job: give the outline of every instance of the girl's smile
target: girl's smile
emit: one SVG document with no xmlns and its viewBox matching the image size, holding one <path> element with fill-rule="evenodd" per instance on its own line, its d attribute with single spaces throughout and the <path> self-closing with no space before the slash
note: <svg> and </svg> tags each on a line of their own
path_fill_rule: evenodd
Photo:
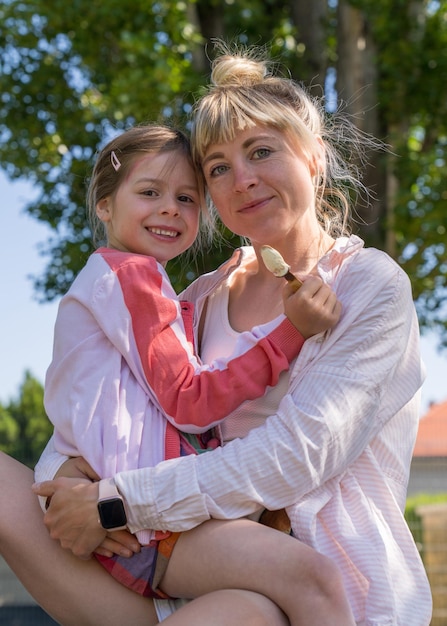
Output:
<svg viewBox="0 0 447 626">
<path fill-rule="evenodd" d="M 161 263 L 165 263 L 183 252 L 192 245 L 197 235 L 200 209 L 200 195 L 195 173 L 187 158 L 181 154 L 172 151 L 149 154 L 136 160 L 127 177 L 114 195 L 105 197 L 98 203 L 97 210 L 98 217 L 106 224 L 109 246 L 121 250 L 155 257 Z"/>
</svg>

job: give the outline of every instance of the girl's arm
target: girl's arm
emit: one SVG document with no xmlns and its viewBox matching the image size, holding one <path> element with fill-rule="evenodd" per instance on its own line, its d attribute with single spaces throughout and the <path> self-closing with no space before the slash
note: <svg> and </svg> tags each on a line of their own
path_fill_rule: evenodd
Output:
<svg viewBox="0 0 447 626">
<path fill-rule="evenodd" d="M 303 336 L 288 319 L 282 316 L 269 323 L 253 328 L 251 332 L 242 333 L 231 356 L 217 360 L 208 365 L 197 361 L 192 344 L 192 326 L 188 322 L 188 316 L 192 317 L 190 305 L 178 302 L 167 277 L 152 258 L 113 252 L 104 256 L 119 286 L 108 276 L 99 286 L 90 304 L 92 313 L 111 342 L 122 355 L 140 384 L 167 417 L 176 427 L 189 432 L 201 432 L 213 426 L 244 401 L 262 396 L 267 386 L 275 386 L 281 373 L 298 354 L 304 342 Z M 313 319 L 318 333 L 321 315 L 306 298 L 306 289 L 300 294 L 289 295 L 302 319 Z"/>
</svg>

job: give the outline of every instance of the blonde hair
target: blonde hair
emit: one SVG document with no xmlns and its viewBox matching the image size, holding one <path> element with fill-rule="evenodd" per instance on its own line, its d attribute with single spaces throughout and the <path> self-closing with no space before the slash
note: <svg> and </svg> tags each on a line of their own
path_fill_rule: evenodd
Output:
<svg viewBox="0 0 447 626">
<path fill-rule="evenodd" d="M 165 126 L 150 124 L 136 126 L 127 130 L 107 143 L 98 154 L 91 176 L 87 193 L 87 200 L 88 214 L 94 245 L 99 246 L 107 242 L 107 234 L 103 223 L 96 214 L 96 208 L 99 201 L 104 198 L 115 194 L 122 183 L 126 178 L 135 159 L 144 154 L 162 152 L 177 152 L 188 159 L 194 168 L 189 138 L 182 131 Z M 208 220 L 204 200 L 202 206 L 202 220 L 205 224 Z M 198 181 L 200 196 L 204 198 L 203 186 L 200 180 Z"/>
<path fill-rule="evenodd" d="M 211 83 L 206 93 L 194 104 L 191 140 L 194 161 L 199 171 L 204 156 L 210 144 L 231 142 L 238 131 L 258 125 L 272 127 L 298 140 L 301 149 L 307 157 L 321 163 L 321 156 L 324 152 L 323 163 L 315 177 L 315 204 L 317 217 L 323 229 L 334 237 L 349 234 L 351 194 L 355 193 L 357 197 L 367 195 L 359 174 L 359 164 L 364 163 L 364 151 L 367 146 L 375 147 L 376 141 L 362 133 L 345 118 L 327 114 L 323 101 L 312 97 L 302 86 L 291 79 L 274 75 L 272 62 L 267 58 L 264 50 L 255 47 L 230 50 L 224 42 L 216 41 L 216 47 L 219 54 L 212 63 Z M 216 211 L 208 197 L 210 211 L 215 217 Z"/>
</svg>

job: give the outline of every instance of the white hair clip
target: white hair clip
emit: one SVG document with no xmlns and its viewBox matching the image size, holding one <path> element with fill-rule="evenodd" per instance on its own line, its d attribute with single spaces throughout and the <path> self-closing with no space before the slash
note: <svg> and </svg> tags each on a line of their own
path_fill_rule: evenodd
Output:
<svg viewBox="0 0 447 626">
<path fill-rule="evenodd" d="M 116 155 L 114 151 L 111 151 L 111 163 L 116 172 L 117 171 L 118 171 L 121 166 L 121 163 Z"/>
</svg>

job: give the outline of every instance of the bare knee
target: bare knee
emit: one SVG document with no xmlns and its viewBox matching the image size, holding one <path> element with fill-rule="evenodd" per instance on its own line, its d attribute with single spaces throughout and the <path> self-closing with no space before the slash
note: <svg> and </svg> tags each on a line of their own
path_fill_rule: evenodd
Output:
<svg viewBox="0 0 447 626">
<path fill-rule="evenodd" d="M 306 575 L 307 580 L 310 587 L 310 592 L 316 597 L 320 597 L 321 600 L 327 602 L 336 602 L 344 597 L 345 592 L 342 577 L 339 569 L 333 560 L 317 552 L 314 552 L 311 559 L 310 567 L 307 568 Z"/>
<path fill-rule="evenodd" d="M 271 600 L 265 596 L 254 592 L 249 592 L 237 590 L 237 593 L 245 595 L 244 601 L 245 603 L 245 614 L 240 623 L 246 626 L 289 626 L 289 621 L 281 609 Z"/>
</svg>

